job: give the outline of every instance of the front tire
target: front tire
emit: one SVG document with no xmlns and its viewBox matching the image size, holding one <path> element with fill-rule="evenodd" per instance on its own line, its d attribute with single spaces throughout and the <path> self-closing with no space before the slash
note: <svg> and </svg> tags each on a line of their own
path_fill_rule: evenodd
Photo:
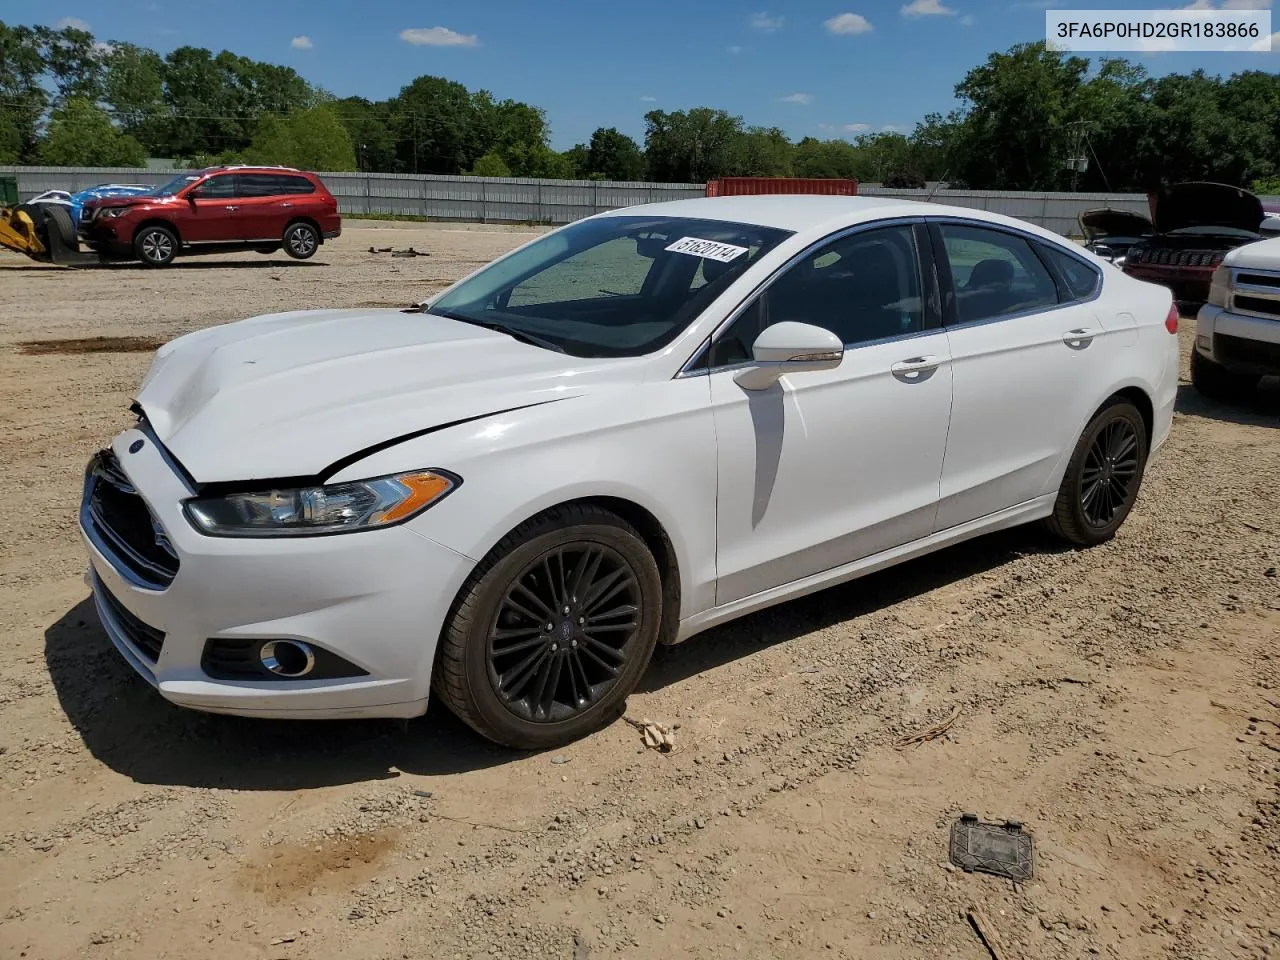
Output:
<svg viewBox="0 0 1280 960">
<path fill-rule="evenodd" d="M 1192 385 L 1201 395 L 1211 399 L 1228 402 L 1238 402 L 1247 399 L 1257 386 L 1260 378 L 1233 373 L 1225 367 L 1205 357 L 1197 350 L 1192 350 L 1190 373 Z"/>
<path fill-rule="evenodd" d="M 315 254 L 320 244 L 320 236 L 315 227 L 305 222 L 297 222 L 288 227 L 283 236 L 283 248 L 290 257 L 300 260 L 308 259 Z"/>
<path fill-rule="evenodd" d="M 1138 409 L 1127 400 L 1115 399 L 1093 417 L 1079 439 L 1064 475 L 1053 513 L 1046 522 L 1048 529 L 1056 536 L 1076 546 L 1091 547 L 1111 539 L 1127 517 L 1138 495 L 1146 466 L 1149 442 L 1145 423 Z"/>
<path fill-rule="evenodd" d="M 159 225 L 148 225 L 138 231 L 133 240 L 134 253 L 143 264 L 149 267 L 162 267 L 170 265 L 177 254 L 179 244 L 176 234 L 169 228 Z"/>
<path fill-rule="evenodd" d="M 571 505 L 552 509 L 519 526 L 492 550 L 464 585 L 446 623 L 432 685 L 456 715 L 483 736 L 504 746 L 532 750 L 558 747 L 587 735 L 615 718 L 645 671 L 657 640 L 662 615 L 662 584 L 656 561 L 635 529 L 615 514 L 592 505 Z"/>
</svg>

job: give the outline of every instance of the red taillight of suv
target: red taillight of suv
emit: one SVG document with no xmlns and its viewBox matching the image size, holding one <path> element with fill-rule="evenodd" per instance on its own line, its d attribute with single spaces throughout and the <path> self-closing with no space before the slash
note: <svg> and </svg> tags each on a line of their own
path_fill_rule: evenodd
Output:
<svg viewBox="0 0 1280 960">
<path fill-rule="evenodd" d="M 1175 301 L 1170 307 L 1169 311 L 1165 319 L 1165 327 L 1170 334 L 1177 334 L 1179 326 L 1179 310 Z"/>
</svg>

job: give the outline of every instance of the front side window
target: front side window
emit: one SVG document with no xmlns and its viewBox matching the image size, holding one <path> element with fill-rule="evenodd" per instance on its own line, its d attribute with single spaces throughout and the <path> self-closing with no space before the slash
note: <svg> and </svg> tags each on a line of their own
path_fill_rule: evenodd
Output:
<svg viewBox="0 0 1280 960">
<path fill-rule="evenodd" d="M 953 294 L 958 321 L 962 323 L 984 320 L 1055 306 L 1058 302 L 1057 289 L 1052 277 L 1027 240 L 1012 234 L 982 227 L 943 223 L 939 226 L 952 276 Z"/>
<path fill-rule="evenodd" d="M 545 343 L 572 355 L 586 357 L 628 357 L 651 353 L 675 339 L 718 295 L 791 232 L 779 229 L 724 221 L 653 216 L 619 216 L 585 220 L 550 234 L 486 268 L 434 302 L 426 313 L 503 330 Z"/>
<path fill-rule="evenodd" d="M 199 199 L 225 199 L 237 197 L 236 180 L 234 175 L 226 174 L 211 177 L 199 185 L 198 189 Z"/>
<path fill-rule="evenodd" d="M 818 248 L 787 269 L 733 323 L 712 346 L 708 363 L 712 368 L 747 362 L 755 340 L 766 327 L 782 321 L 796 321 L 820 326 L 836 334 L 847 347 L 918 332 L 924 329 L 924 307 L 914 230 L 909 224 L 858 231 Z"/>
</svg>

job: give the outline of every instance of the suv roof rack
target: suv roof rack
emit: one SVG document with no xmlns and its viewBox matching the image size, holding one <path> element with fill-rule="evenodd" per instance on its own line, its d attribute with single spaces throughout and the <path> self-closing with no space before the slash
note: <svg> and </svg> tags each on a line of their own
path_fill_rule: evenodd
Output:
<svg viewBox="0 0 1280 960">
<path fill-rule="evenodd" d="M 260 169 L 283 170 L 294 172 L 302 172 L 297 168 L 280 165 L 256 164 L 225 164 L 215 166 L 208 169 L 226 170 L 243 169 Z"/>
</svg>

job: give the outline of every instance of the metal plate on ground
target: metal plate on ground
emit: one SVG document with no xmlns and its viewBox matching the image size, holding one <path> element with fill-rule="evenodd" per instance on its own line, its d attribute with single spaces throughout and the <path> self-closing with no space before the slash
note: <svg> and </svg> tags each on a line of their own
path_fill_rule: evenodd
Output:
<svg viewBox="0 0 1280 960">
<path fill-rule="evenodd" d="M 1033 877 L 1034 867 L 1033 840 L 1018 821 L 990 822 L 980 821 L 976 815 L 966 813 L 952 825 L 950 837 L 950 861 L 967 872 L 978 871 L 1000 876 L 1018 882 L 1025 882 Z"/>
</svg>

